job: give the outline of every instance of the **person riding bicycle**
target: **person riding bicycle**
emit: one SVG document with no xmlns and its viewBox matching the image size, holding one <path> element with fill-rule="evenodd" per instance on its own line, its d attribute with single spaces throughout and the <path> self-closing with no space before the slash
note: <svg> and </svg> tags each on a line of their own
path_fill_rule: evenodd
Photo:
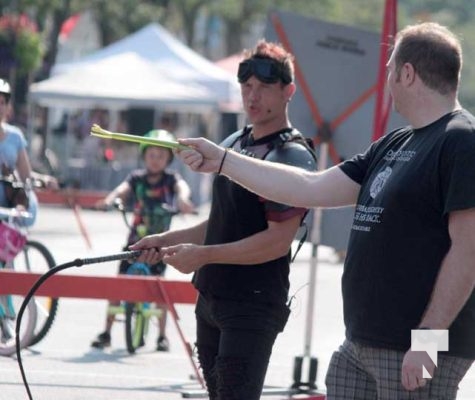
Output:
<svg viewBox="0 0 475 400">
<path fill-rule="evenodd" d="M 35 221 L 38 204 L 37 199 L 34 193 L 31 189 L 30 183 L 33 178 L 43 182 L 45 186 L 56 189 L 58 187 L 56 179 L 51 176 L 37 173 L 32 171 L 30 161 L 26 150 L 27 142 L 22 131 L 17 127 L 6 122 L 9 110 L 11 94 L 11 88 L 9 83 L 5 79 L 0 79 L 0 172 L 2 176 L 0 187 L 0 206 L 7 207 L 20 207 L 27 210 L 31 213 L 31 218 L 24 219 L 23 223 L 26 225 L 32 225 Z M 14 181 L 20 180 L 25 186 L 25 190 L 22 188 L 15 188 Z"/>
<path fill-rule="evenodd" d="M 124 250 L 127 250 L 129 245 L 148 234 L 162 232 L 168 230 L 171 220 L 170 209 L 177 209 L 178 212 L 189 213 L 194 210 L 194 206 L 190 200 L 190 188 L 183 178 L 176 173 L 166 169 L 173 160 L 174 156 L 172 150 L 146 144 L 140 144 L 140 150 L 146 169 L 138 169 L 133 171 L 114 189 L 103 199 L 96 204 L 97 208 L 104 209 L 110 207 L 117 198 L 128 204 L 132 200 L 134 217 Z M 105 328 L 90 345 L 93 347 L 102 349 L 111 345 L 111 330 L 114 320 L 114 315 L 107 315 Z M 165 333 L 166 321 L 166 313 L 164 308 L 159 321 L 159 336 L 157 340 L 157 351 L 169 351 L 169 343 Z M 144 136 L 163 140 L 176 140 L 173 134 L 163 129 L 156 129 L 149 132 Z M 149 266 L 152 275 L 164 276 L 166 265 L 162 262 Z M 119 274 L 125 274 L 130 265 L 129 261 L 125 260 L 119 264 Z"/>
</svg>

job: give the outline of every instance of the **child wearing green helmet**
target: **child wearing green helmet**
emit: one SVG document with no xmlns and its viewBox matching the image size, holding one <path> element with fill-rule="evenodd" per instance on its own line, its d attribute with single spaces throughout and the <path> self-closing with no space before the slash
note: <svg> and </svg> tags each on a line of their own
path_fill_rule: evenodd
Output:
<svg viewBox="0 0 475 400">
<path fill-rule="evenodd" d="M 125 180 L 121 183 L 104 198 L 97 203 L 96 207 L 100 209 L 109 208 L 118 197 L 125 204 L 129 204 L 132 200 L 134 217 L 124 250 L 130 245 L 145 235 L 162 232 L 168 230 L 171 222 L 171 214 L 163 212 L 164 207 L 175 209 L 182 213 L 189 213 L 194 210 L 194 206 L 190 200 L 191 191 L 187 183 L 176 173 L 167 169 L 173 158 L 173 151 L 166 148 L 145 144 L 140 146 L 140 151 L 144 164 L 144 168 L 132 171 Z M 106 317 L 105 329 L 90 345 L 101 349 L 111 345 L 111 330 L 114 320 L 114 315 Z M 166 314 L 164 309 L 159 321 L 159 336 L 157 342 L 157 351 L 168 351 L 169 345 L 165 332 L 166 324 Z M 164 129 L 156 129 L 149 132 L 144 136 L 165 140 L 175 140 L 174 135 Z M 166 266 L 162 261 L 154 265 L 149 265 L 152 274 L 162 276 L 165 272 Z M 119 274 L 125 274 L 130 264 L 125 260 L 119 264 Z"/>
<path fill-rule="evenodd" d="M 175 142 L 176 140 L 175 136 L 171 133 L 168 131 L 164 129 L 155 129 L 148 132 L 143 137 L 147 137 L 160 140 L 165 141 Z M 145 150 L 151 146 L 150 144 L 142 143 L 139 146 L 140 152 L 143 157 Z M 169 163 L 173 162 L 174 155 L 172 150 L 170 149 L 166 149 L 169 153 L 170 154 L 170 158 Z"/>
</svg>

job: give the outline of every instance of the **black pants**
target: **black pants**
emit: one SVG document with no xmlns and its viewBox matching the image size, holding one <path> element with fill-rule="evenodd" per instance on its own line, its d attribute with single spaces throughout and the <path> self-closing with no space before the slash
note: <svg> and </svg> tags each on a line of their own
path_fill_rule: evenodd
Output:
<svg viewBox="0 0 475 400">
<path fill-rule="evenodd" d="M 282 331 L 288 318 L 289 311 L 286 305 L 257 304 L 249 301 L 239 301 L 220 299 L 207 295 L 200 294 L 195 311 L 197 320 L 197 344 L 198 356 L 206 383 L 210 400 L 259 400 L 261 394 L 268 365 L 274 343 L 278 333 Z"/>
</svg>

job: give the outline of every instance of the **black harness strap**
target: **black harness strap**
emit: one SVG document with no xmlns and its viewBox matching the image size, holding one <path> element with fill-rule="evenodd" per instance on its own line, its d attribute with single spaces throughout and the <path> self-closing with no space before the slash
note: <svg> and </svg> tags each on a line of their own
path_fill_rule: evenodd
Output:
<svg viewBox="0 0 475 400">
<path fill-rule="evenodd" d="M 260 158 L 264 161 L 271 151 L 275 149 L 283 146 L 288 142 L 295 142 L 304 146 L 317 164 L 317 156 L 315 152 L 314 145 L 312 140 L 303 136 L 299 131 L 291 127 L 283 129 L 276 138 L 268 143 L 268 148 L 264 155 Z M 304 232 L 300 240 L 296 251 L 290 261 L 293 262 L 306 239 L 308 235 L 308 227 L 305 221 L 305 219 L 309 211 L 307 210 L 304 214 L 301 220 L 300 226 L 304 228 Z M 235 140 L 228 145 L 231 149 L 239 140 L 242 143 L 241 148 L 245 148 L 243 140 L 246 140 L 252 129 L 252 125 L 248 125 L 242 129 L 240 134 L 236 136 Z"/>
</svg>

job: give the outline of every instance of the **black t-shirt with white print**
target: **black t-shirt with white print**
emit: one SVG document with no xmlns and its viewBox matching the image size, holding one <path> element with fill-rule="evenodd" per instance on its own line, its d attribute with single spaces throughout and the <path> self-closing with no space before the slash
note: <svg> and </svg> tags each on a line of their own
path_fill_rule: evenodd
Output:
<svg viewBox="0 0 475 400">
<path fill-rule="evenodd" d="M 451 245 L 448 229 L 448 217 L 450 212 L 475 207 L 475 118 L 465 110 L 459 110 L 448 114 L 429 125 L 420 129 L 404 128 L 391 133 L 372 144 L 366 152 L 339 165 L 342 171 L 361 186 L 356 206 L 342 282 L 345 321 L 347 338 L 364 344 L 406 350 L 410 347 L 411 329 L 416 329 L 428 303 L 442 262 Z M 475 359 L 475 297 L 473 292 L 468 301 L 449 329 L 449 354 Z"/>
</svg>

